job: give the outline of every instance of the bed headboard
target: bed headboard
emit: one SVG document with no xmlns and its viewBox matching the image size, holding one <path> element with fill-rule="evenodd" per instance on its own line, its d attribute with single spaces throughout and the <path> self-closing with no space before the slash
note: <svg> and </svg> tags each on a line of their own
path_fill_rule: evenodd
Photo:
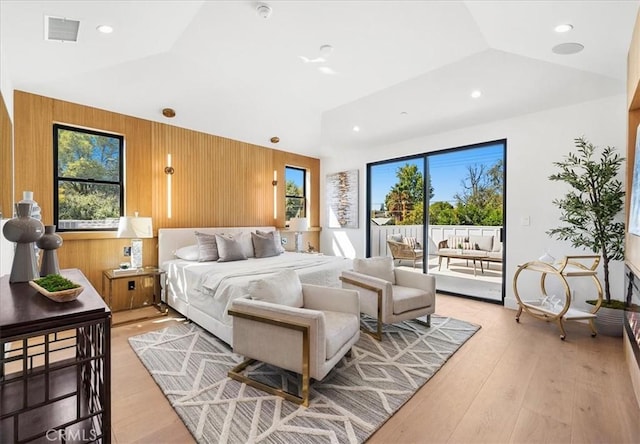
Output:
<svg viewBox="0 0 640 444">
<path fill-rule="evenodd" d="M 193 228 L 164 228 L 158 230 L 158 266 L 161 267 L 164 262 L 175 258 L 174 254 L 177 249 L 185 246 L 197 244 L 195 233 L 196 231 L 209 234 L 223 233 L 232 234 L 243 232 L 255 232 L 256 230 L 271 231 L 275 230 L 275 226 L 264 226 L 260 227 L 237 227 Z"/>
</svg>

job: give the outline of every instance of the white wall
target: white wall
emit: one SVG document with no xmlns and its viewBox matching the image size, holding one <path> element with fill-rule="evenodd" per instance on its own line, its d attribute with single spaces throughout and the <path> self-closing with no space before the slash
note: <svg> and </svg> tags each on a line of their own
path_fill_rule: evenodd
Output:
<svg viewBox="0 0 640 444">
<path fill-rule="evenodd" d="M 547 248 L 556 259 L 568 254 L 589 254 L 582 250 L 575 250 L 567 243 L 553 240 L 544 232 L 558 225 L 559 210 L 551 203 L 554 198 L 562 196 L 567 188 L 563 183 L 549 181 L 548 176 L 556 171 L 551 162 L 559 161 L 574 148 L 573 138 L 583 136 L 593 144 L 615 146 L 623 156 L 626 152 L 626 137 L 627 115 L 625 94 L 603 99 L 526 115 L 478 126 L 407 141 L 391 145 L 357 150 L 340 147 L 339 156 L 329 156 L 321 158 L 321 191 L 325 189 L 324 176 L 349 169 L 360 169 L 360 229 L 328 229 L 326 210 L 321 216 L 321 244 L 323 253 L 360 257 L 365 255 L 365 229 L 366 163 L 500 139 L 507 139 L 506 176 L 506 262 L 504 267 L 506 283 L 506 306 L 516 306 L 511 285 L 517 265 L 541 256 Z M 623 299 L 623 262 L 614 263 L 611 276 L 613 298 Z M 530 217 L 530 225 L 524 227 L 521 223 L 523 217 Z M 587 295 L 578 290 L 578 299 L 586 299 Z M 325 196 L 323 191 L 320 208 L 326 208 L 324 200 Z"/>
</svg>

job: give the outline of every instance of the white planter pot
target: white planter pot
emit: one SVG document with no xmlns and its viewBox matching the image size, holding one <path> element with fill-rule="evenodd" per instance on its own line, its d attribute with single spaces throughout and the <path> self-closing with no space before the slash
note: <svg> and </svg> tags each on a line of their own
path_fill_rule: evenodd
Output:
<svg viewBox="0 0 640 444">
<path fill-rule="evenodd" d="M 625 313 L 624 310 L 601 307 L 596 314 L 597 316 L 595 322 L 598 334 L 601 334 L 607 336 L 621 337 L 623 332 L 623 325 Z"/>
</svg>

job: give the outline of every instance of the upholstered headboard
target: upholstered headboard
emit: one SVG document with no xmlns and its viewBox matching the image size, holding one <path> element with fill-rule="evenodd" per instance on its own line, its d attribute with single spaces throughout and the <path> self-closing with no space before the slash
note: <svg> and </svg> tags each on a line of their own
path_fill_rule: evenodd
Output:
<svg viewBox="0 0 640 444">
<path fill-rule="evenodd" d="M 179 248 L 190 245 L 195 245 L 197 242 L 195 234 L 196 231 L 209 234 L 220 234 L 224 233 L 229 234 L 233 234 L 243 232 L 255 232 L 255 230 L 270 231 L 276 230 L 274 226 L 263 226 L 261 227 L 242 227 L 188 228 L 166 228 L 158 230 L 158 264 L 160 268 L 166 260 L 175 259 L 174 253 Z"/>
</svg>

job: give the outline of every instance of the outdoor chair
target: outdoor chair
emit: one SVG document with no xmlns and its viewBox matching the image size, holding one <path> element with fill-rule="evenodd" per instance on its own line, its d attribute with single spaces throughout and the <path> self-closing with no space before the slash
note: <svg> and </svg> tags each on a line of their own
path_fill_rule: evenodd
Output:
<svg viewBox="0 0 640 444">
<path fill-rule="evenodd" d="M 369 315 L 377 320 L 376 331 L 363 330 L 378 340 L 382 340 L 382 324 L 394 323 L 412 319 L 426 326 L 430 326 L 430 315 L 435 312 L 435 280 L 434 276 L 399 268 L 394 268 L 392 257 L 376 257 L 364 259 L 353 259 L 353 271 L 344 271 L 341 275 L 342 287 L 348 289 L 357 289 L 360 294 L 360 312 Z M 426 322 L 416 319 L 426 315 Z"/>
<path fill-rule="evenodd" d="M 417 263 L 423 260 L 423 250 L 420 244 L 414 240 L 416 238 L 405 238 L 400 235 L 390 235 L 387 239 L 387 244 L 394 262 L 397 261 L 399 265 L 402 260 L 407 260 L 412 261 L 413 267 L 414 269 Z"/>
<path fill-rule="evenodd" d="M 295 270 L 285 270 L 267 278 L 261 279 L 250 285 L 249 293 L 251 298 L 237 298 L 228 313 L 233 316 L 233 352 L 248 358 L 228 372 L 229 377 L 266 392 L 305 406 L 309 405 L 309 391 L 310 379 L 322 380 L 359 339 L 359 296 L 357 291 L 345 289 L 301 284 Z M 301 397 L 250 378 L 242 372 L 255 361 L 261 361 L 302 375 Z"/>
</svg>

